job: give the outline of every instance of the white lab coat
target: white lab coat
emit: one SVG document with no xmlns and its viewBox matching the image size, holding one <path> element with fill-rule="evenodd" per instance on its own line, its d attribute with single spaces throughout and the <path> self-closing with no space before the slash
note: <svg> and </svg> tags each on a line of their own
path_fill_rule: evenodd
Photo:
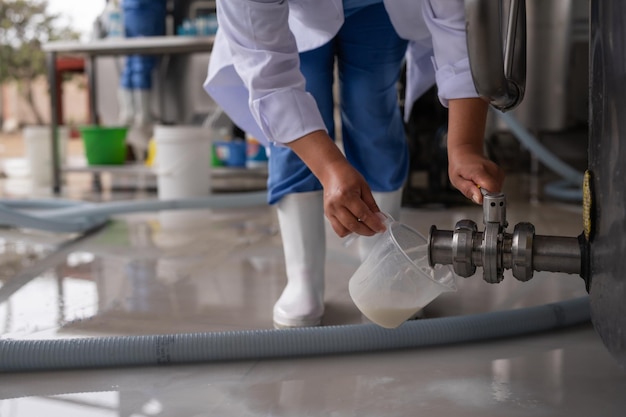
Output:
<svg viewBox="0 0 626 417">
<path fill-rule="evenodd" d="M 219 25 L 204 87 L 212 97 L 240 127 L 262 141 L 272 141 L 276 143 L 287 143 L 315 130 L 326 130 L 313 97 L 305 91 L 304 79 L 298 68 L 298 53 L 319 47 L 335 36 L 344 21 L 342 0 L 218 0 L 218 17 Z M 465 33 L 465 21 L 463 0 L 384 0 L 385 7 L 396 30 L 401 37 L 410 41 L 407 56 L 407 91 L 405 108 L 410 111 L 412 103 L 436 81 L 441 102 L 446 106 L 449 99 L 478 96 L 471 78 L 467 55 Z"/>
</svg>

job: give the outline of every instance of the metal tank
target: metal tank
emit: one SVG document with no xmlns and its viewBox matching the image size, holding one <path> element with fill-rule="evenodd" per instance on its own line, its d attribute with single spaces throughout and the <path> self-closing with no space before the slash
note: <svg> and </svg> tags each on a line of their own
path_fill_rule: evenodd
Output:
<svg viewBox="0 0 626 417">
<path fill-rule="evenodd" d="M 527 128 L 533 131 L 558 131 L 566 128 L 568 124 L 568 100 L 576 99 L 568 94 L 568 79 L 571 75 L 571 67 L 570 57 L 572 42 L 572 14 L 573 0 L 526 0 L 527 20 L 527 47 L 528 55 L 526 72 L 527 80 L 524 100 L 514 112 L 515 117 Z"/>
<path fill-rule="evenodd" d="M 626 165 L 626 123 L 626 51 L 626 3 L 621 0 L 590 0 L 590 28 L 589 58 L 590 63 L 589 116 L 589 158 L 583 186 L 583 229 L 578 237 L 537 236 L 531 223 L 517 223 L 512 233 L 507 232 L 506 200 L 503 194 L 483 191 L 483 232 L 472 220 L 460 220 L 452 231 L 439 230 L 433 225 L 429 236 L 429 259 L 431 264 L 451 264 L 456 273 L 465 277 L 474 276 L 477 267 L 482 267 L 483 277 L 489 283 L 500 283 L 505 269 L 511 269 L 515 278 L 523 282 L 531 279 L 534 271 L 562 272 L 580 275 L 584 280 L 590 299 L 593 325 L 606 347 L 622 366 L 626 366 L 626 198 L 626 181 L 623 170 Z M 523 100 L 525 80 L 522 68 L 525 64 L 523 57 L 514 54 L 511 45 L 525 46 L 524 39 L 507 36 L 505 48 L 499 32 L 500 2 L 489 0 L 466 0 L 468 43 L 472 71 L 477 89 L 494 107 L 508 112 Z M 525 1 L 512 0 L 511 21 L 517 34 L 524 37 Z"/>
<path fill-rule="evenodd" d="M 590 292 L 593 324 L 607 347 L 622 364 L 626 364 L 626 181 L 624 173 L 626 165 L 626 4 L 623 0 L 592 0 L 590 4 L 590 69 L 591 73 L 590 106 L 589 169 L 593 177 L 590 183 L 591 218 L 591 275 L 593 280 Z"/>
<path fill-rule="evenodd" d="M 588 42 L 588 22 L 587 0 L 556 0 L 552 1 L 538 0 L 497 0 L 487 7 L 480 7 L 482 16 L 503 31 L 508 31 L 511 23 L 506 18 L 495 20 L 488 14 L 500 12 L 504 17 L 524 3 L 525 12 L 520 22 L 525 33 L 521 47 L 526 47 L 524 72 L 526 84 L 523 94 L 523 101 L 517 103 L 512 113 L 526 128 L 533 132 L 559 132 L 574 126 L 587 119 L 586 111 L 581 117 L 580 109 L 587 106 L 586 93 L 588 73 L 583 70 L 584 65 L 573 65 L 573 61 L 581 58 L 576 54 L 580 49 L 585 48 Z M 507 124 L 493 119 L 491 129 L 507 131 Z M 493 3 L 501 4 L 499 12 L 493 7 Z M 498 40 L 489 39 L 492 44 Z M 494 45 L 488 47 L 491 51 Z M 485 20 L 482 25 L 488 24 Z M 509 33 L 506 40 L 510 39 Z"/>
</svg>

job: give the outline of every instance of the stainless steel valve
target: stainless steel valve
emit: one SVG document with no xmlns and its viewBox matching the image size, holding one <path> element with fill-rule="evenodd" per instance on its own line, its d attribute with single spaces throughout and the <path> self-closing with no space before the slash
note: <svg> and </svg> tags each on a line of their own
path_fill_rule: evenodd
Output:
<svg viewBox="0 0 626 417">
<path fill-rule="evenodd" d="M 518 223 L 511 234 L 505 231 L 508 225 L 506 218 L 506 200 L 503 193 L 491 193 L 483 191 L 483 213 L 484 231 L 478 231 L 478 226 L 473 220 L 464 219 L 456 223 L 454 230 L 438 230 L 433 224 L 429 234 L 429 261 L 431 266 L 438 264 L 452 265 L 456 274 L 465 277 L 474 275 L 477 267 L 482 267 L 484 280 L 490 283 L 502 282 L 504 269 L 512 269 L 513 276 L 520 281 L 527 281 L 533 277 L 534 271 L 562 272 L 581 275 L 582 267 L 583 237 L 565 237 L 536 235 L 534 226 L 530 223 Z"/>
</svg>

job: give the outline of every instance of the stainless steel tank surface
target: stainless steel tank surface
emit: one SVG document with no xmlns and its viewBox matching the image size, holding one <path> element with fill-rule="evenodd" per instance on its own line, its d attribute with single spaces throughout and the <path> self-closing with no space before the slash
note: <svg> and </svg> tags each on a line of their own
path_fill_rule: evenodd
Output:
<svg viewBox="0 0 626 417">
<path fill-rule="evenodd" d="M 590 68 L 591 74 L 590 107 L 589 169 L 592 174 L 590 197 L 592 201 L 591 220 L 591 272 L 592 282 L 590 292 L 593 324 L 608 349 L 622 365 L 626 368 L 626 177 L 624 172 L 626 167 L 626 24 L 626 3 L 622 0 L 595 0 L 590 2 Z"/>
<path fill-rule="evenodd" d="M 487 282 L 500 282 L 503 268 L 513 268 L 515 278 L 525 281 L 531 278 L 533 269 L 579 273 L 584 279 L 590 295 L 592 323 L 603 342 L 622 367 L 626 368 L 626 177 L 623 172 L 626 161 L 626 146 L 621 145 L 626 137 L 626 2 L 619 0 L 591 0 L 589 4 L 589 147 L 588 170 L 585 174 L 583 188 L 583 208 L 584 232 L 578 238 L 560 239 L 553 237 L 536 238 L 532 224 L 521 224 L 511 236 L 504 233 L 506 222 L 486 221 L 484 233 L 478 232 L 476 225 L 466 220 L 457 223 L 454 231 L 441 231 L 432 226 L 429 241 L 429 260 L 432 264 L 453 264 L 456 272 L 463 276 L 473 275 L 477 266 L 483 266 Z M 494 36 L 502 36 L 499 30 L 499 3 L 486 0 L 465 0 L 469 55 L 473 78 L 478 92 L 489 100 L 492 105 L 505 111 L 514 108 L 521 100 L 521 89 L 511 88 L 524 83 L 525 78 L 511 79 L 505 74 L 513 74 L 506 60 L 491 60 L 487 58 L 501 53 L 501 39 L 493 40 Z M 524 45 L 524 40 L 517 40 L 516 36 L 526 36 L 525 31 L 515 29 L 516 37 L 507 38 L 507 44 Z M 539 246 L 543 246 L 551 263 L 539 265 Z M 511 9 L 526 12 L 525 0 L 511 1 Z M 503 66 L 506 72 L 495 84 L 490 81 L 490 71 L 499 75 Z M 522 59 L 513 59 L 513 65 L 525 65 Z M 518 16 L 509 22 L 525 23 Z M 505 59 L 510 55 L 505 50 Z M 503 198 L 500 204 L 505 207 Z M 563 256 L 551 256 L 556 253 Z"/>
</svg>

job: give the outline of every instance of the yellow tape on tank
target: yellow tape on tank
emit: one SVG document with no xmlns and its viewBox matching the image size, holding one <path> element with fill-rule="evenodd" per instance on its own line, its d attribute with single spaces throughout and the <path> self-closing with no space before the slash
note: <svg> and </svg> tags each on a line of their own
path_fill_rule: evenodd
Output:
<svg viewBox="0 0 626 417">
<path fill-rule="evenodd" d="M 593 230 L 592 215 L 593 208 L 592 177 L 591 171 L 587 170 L 584 175 L 583 188 L 583 220 L 584 234 L 587 241 L 591 239 Z"/>
</svg>

